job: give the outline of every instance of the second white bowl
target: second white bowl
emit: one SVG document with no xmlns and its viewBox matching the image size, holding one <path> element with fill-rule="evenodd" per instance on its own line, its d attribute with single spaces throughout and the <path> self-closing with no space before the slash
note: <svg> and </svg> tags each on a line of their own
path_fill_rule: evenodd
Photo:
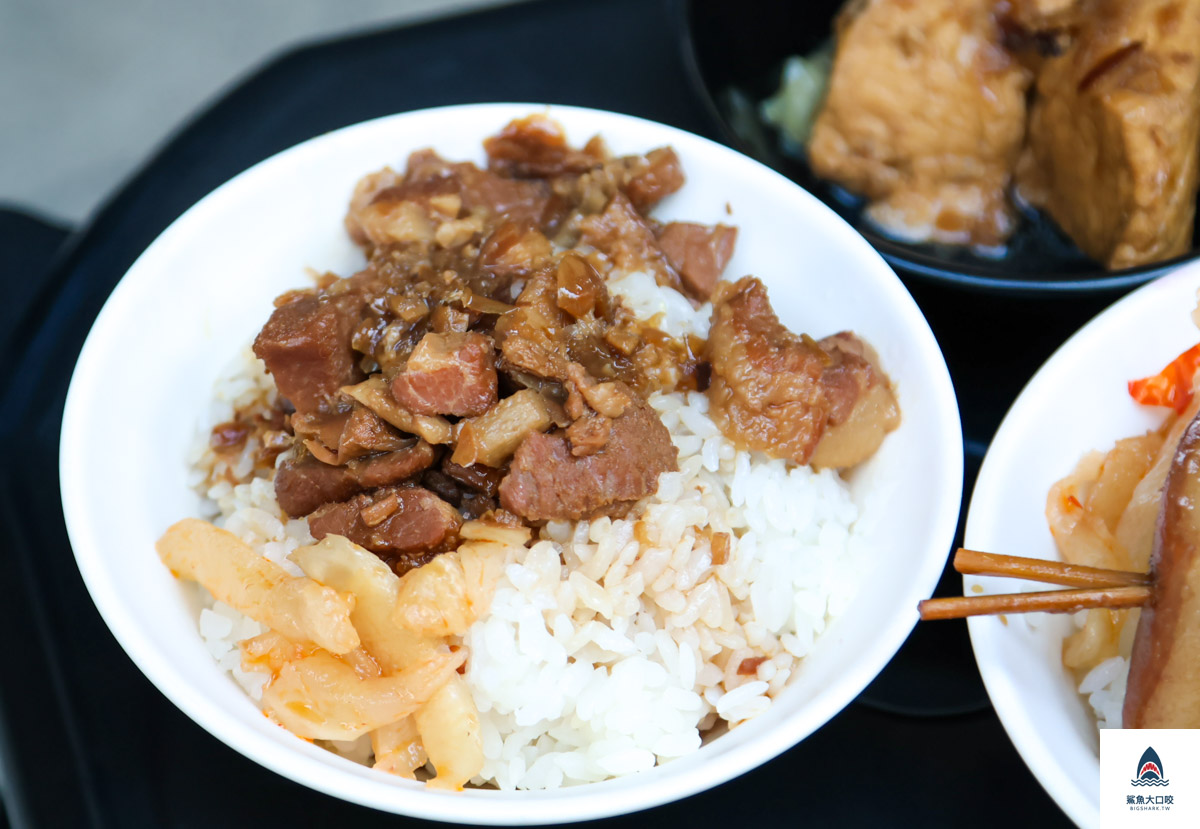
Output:
<svg viewBox="0 0 1200 829">
<path fill-rule="evenodd" d="M 1191 265 L 1142 288 L 1110 307 L 1069 339 L 1033 377 L 1005 417 L 980 470 L 968 513 L 964 544 L 972 549 L 1037 558 L 1059 558 L 1044 515 L 1049 487 L 1070 473 L 1086 452 L 1109 449 L 1116 440 L 1143 433 L 1162 422 L 1165 411 L 1139 405 L 1128 395 L 1127 381 L 1154 374 L 1200 338 L 1191 316 L 1200 286 L 1200 265 Z M 1059 615 L 1033 614 L 969 619 L 969 629 L 979 668 L 995 709 L 1014 744 L 1038 781 L 1076 823 L 1088 827 L 1099 825 L 1099 737 L 1090 709 L 1061 660 L 1062 641 L 1073 629 L 1070 617 Z M 964 592 L 1008 593 L 1040 586 L 1007 579 L 964 577 Z"/>
</svg>

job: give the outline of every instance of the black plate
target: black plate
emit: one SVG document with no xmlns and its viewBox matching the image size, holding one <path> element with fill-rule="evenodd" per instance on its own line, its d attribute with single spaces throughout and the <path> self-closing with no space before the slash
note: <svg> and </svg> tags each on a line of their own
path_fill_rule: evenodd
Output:
<svg viewBox="0 0 1200 829">
<path fill-rule="evenodd" d="M 854 226 L 894 267 L 913 275 L 976 290 L 1029 295 L 1088 293 L 1114 295 L 1127 291 L 1197 257 L 1197 251 L 1152 265 L 1109 272 L 1085 256 L 1050 220 L 1033 212 L 1022 214 L 1003 258 L 981 256 L 962 246 L 903 243 L 883 235 L 862 215 L 861 202 L 816 176 L 804 161 L 780 151 L 775 129 L 762 124 L 753 112 L 741 111 L 731 91 L 738 90 L 754 105 L 778 91 L 782 63 L 788 56 L 808 54 L 828 42 L 834 17 L 844 0 L 807 0 L 803 3 L 774 0 L 679 0 L 678 9 L 685 34 L 685 60 L 693 83 L 727 143 L 777 169 L 811 191 Z M 758 125 L 758 134 L 733 128 L 737 121 Z"/>
</svg>

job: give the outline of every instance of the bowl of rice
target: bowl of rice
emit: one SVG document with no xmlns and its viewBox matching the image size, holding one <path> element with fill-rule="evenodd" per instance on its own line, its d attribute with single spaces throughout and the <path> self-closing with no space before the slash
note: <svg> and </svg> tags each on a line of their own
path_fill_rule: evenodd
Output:
<svg viewBox="0 0 1200 829">
<path fill-rule="evenodd" d="M 1200 284 L 1200 268 L 1187 266 L 1142 288 L 1109 308 L 1071 337 L 1035 375 L 1007 414 L 983 463 L 970 504 L 964 542 L 971 549 L 1043 559 L 1076 560 L 1098 544 L 1127 560 L 1111 566 L 1145 573 L 1159 498 L 1146 502 L 1140 524 L 1128 495 L 1108 507 L 1108 521 L 1094 514 L 1093 497 L 1108 466 L 1137 466 L 1126 475 L 1128 488 L 1151 478 L 1150 461 L 1173 456 L 1182 429 L 1194 414 L 1194 404 L 1178 415 L 1171 408 L 1137 402 L 1131 382 L 1151 377 L 1200 339 L 1192 314 Z M 1100 824 L 1099 730 L 1122 727 L 1122 710 L 1138 610 L 1094 610 L 1058 615 L 1035 613 L 970 618 L 969 631 L 978 664 L 994 708 L 1026 764 L 1067 815 L 1081 827 Z M 964 576 L 964 595 L 1022 592 L 1046 586 L 1009 579 Z M 1141 459 L 1122 464 L 1122 455 Z M 1141 339 L 1136 332 L 1153 332 Z"/>
<path fill-rule="evenodd" d="M 917 621 L 916 602 L 932 593 L 954 535 L 962 483 L 961 431 L 953 389 L 936 341 L 905 287 L 865 241 L 819 201 L 772 170 L 723 146 L 670 127 L 633 117 L 573 107 L 492 104 L 439 108 L 378 119 L 315 138 L 264 161 L 217 189 L 172 224 L 137 261 L 112 294 L 90 334 L 72 379 L 62 433 L 62 501 L 76 558 L 93 600 L 121 645 L 150 680 L 193 720 L 235 750 L 288 778 L 345 800 L 399 814 L 456 822 L 517 825 L 593 819 L 652 807 L 713 787 L 775 757 L 817 729 L 857 696 L 894 655 Z M 269 477 L 256 476 L 248 461 L 213 456 L 208 432 L 243 407 L 275 398 L 274 382 L 248 348 L 279 296 L 321 273 L 352 274 L 364 260 L 342 224 L 358 178 L 429 146 L 447 159 L 482 161 L 482 139 L 532 111 L 549 115 L 577 144 L 599 134 L 616 155 L 672 146 L 686 172 L 686 184 L 655 207 L 653 219 L 736 224 L 740 235 L 725 278 L 754 274 L 767 286 L 775 311 L 790 330 L 823 335 L 853 329 L 877 350 L 903 414 L 871 459 L 846 473 L 800 465 L 738 448 L 716 428 L 703 393 L 680 391 L 648 400 L 678 451 L 679 465 L 625 516 L 548 522 L 512 551 L 493 580 L 488 609 L 455 639 L 462 681 L 478 714 L 482 765 L 463 791 L 446 791 L 374 767 L 371 740 L 301 740 L 262 712 L 263 677 L 245 669 L 239 646 L 266 628 L 163 567 L 154 545 L 170 524 L 189 516 L 208 518 L 277 566 L 294 569 L 291 554 L 313 541 L 306 524 L 282 513 Z M 667 295 L 643 275 L 617 274 L 610 289 L 635 312 L 702 337 L 708 330 L 707 306 Z M 710 539 L 724 532 L 730 545 L 715 561 Z"/>
</svg>

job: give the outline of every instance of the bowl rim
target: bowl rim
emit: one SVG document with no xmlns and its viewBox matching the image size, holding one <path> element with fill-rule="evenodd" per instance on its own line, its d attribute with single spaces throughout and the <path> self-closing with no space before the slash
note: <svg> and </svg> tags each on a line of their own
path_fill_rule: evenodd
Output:
<svg viewBox="0 0 1200 829">
<path fill-rule="evenodd" d="M 191 218 L 222 204 L 262 170 L 311 151 L 318 143 L 336 140 L 355 130 L 377 130 L 392 122 L 413 121 L 461 110 L 499 122 L 540 110 L 562 118 L 569 128 L 572 117 L 599 118 L 615 126 L 622 122 L 661 134 L 667 142 L 691 143 L 753 167 L 791 189 L 845 228 L 848 243 L 861 246 L 861 257 L 878 256 L 837 214 L 783 175 L 733 149 L 683 130 L 637 117 L 590 108 L 532 103 L 489 103 L 436 107 L 375 118 L 315 137 L 265 159 L 219 186 L 178 217 L 131 265 L 94 322 L 71 377 L 60 438 L 60 482 L 65 520 L 74 555 L 87 589 L 109 629 L 142 673 L 189 718 L 234 750 L 285 777 L 332 796 L 385 811 L 428 819 L 498 825 L 538 824 L 595 819 L 657 806 L 717 786 L 774 758 L 813 732 L 854 699 L 890 660 L 908 636 L 917 618 L 895 620 L 870 651 L 845 673 L 840 693 L 818 695 L 804 708 L 805 717 L 792 717 L 795 726 L 778 728 L 684 774 L 670 775 L 670 763 L 634 776 L 645 783 L 614 793 L 608 785 L 630 777 L 542 792 L 521 792 L 520 801 L 499 801 L 489 792 L 469 791 L 459 796 L 425 789 L 409 790 L 347 773 L 332 774 L 328 765 L 306 758 L 290 744 L 284 748 L 243 727 L 220 706 L 189 685 L 143 633 L 105 567 L 103 550 L 91 533 L 86 511 L 87 485 L 68 470 L 69 460 L 83 451 L 86 393 L 79 378 L 91 376 L 97 347 L 91 347 L 121 321 L 115 310 L 132 283 L 128 278 L 154 250 L 186 240 Z M 911 338 L 930 381 L 931 410 L 939 420 L 945 442 L 941 466 L 931 472 L 945 480 L 946 493 L 930 511 L 930 526 L 936 530 L 922 545 L 910 588 L 928 596 L 945 565 L 940 550 L 950 548 L 960 508 L 963 461 L 961 450 L 961 422 L 946 362 L 921 312 L 893 272 L 880 260 L 879 278 L 894 293 L 906 338 Z"/>
<path fill-rule="evenodd" d="M 997 276 L 984 268 L 969 264 L 952 265 L 934 256 L 914 250 L 910 245 L 888 237 L 867 226 L 853 228 L 868 241 L 889 265 L 907 275 L 960 289 L 1000 294 L 1013 297 L 1068 297 L 1082 295 L 1122 294 L 1200 258 L 1200 247 L 1169 259 L 1129 268 L 1107 271 L 1098 265 L 1085 276 L 1056 275 L 1051 270 L 1020 277 Z M 720 133 L 723 142 L 746 156 L 763 163 L 744 139 L 736 133 L 723 113 L 706 81 L 697 51 L 693 28 L 693 0 L 671 0 L 680 34 L 679 47 L 688 81 L 708 118 Z"/>
<path fill-rule="evenodd" d="M 1030 379 L 1012 404 L 998 428 L 980 468 L 967 512 L 963 545 L 974 548 L 981 533 L 980 525 L 991 512 L 988 506 L 992 490 L 1003 484 L 992 484 L 998 474 L 994 471 L 1013 451 L 1023 434 L 1019 424 L 1027 410 L 1035 410 L 1044 396 L 1043 389 L 1058 373 L 1058 367 L 1099 339 L 1111 339 L 1115 325 L 1127 316 L 1136 315 L 1140 309 L 1162 307 L 1162 295 L 1182 289 L 1181 282 L 1194 288 L 1200 285 L 1200 262 L 1194 262 L 1143 286 L 1112 304 L 1092 318 L 1061 344 Z M 1058 761 L 1059 753 L 1042 749 L 1038 742 L 1038 726 L 1027 714 L 1028 709 L 1009 687 L 1010 674 L 1003 669 L 995 654 L 994 640 L 999 635 L 986 617 L 972 617 L 967 620 L 975 660 L 993 707 L 1012 743 L 1038 782 L 1078 826 L 1092 826 L 1099 822 L 1099 807 L 1093 793 L 1080 790 L 1065 773 Z M 970 595 L 969 586 L 978 582 L 976 577 L 964 576 L 963 595 Z M 1173 355 L 1163 355 L 1164 364 Z"/>
</svg>

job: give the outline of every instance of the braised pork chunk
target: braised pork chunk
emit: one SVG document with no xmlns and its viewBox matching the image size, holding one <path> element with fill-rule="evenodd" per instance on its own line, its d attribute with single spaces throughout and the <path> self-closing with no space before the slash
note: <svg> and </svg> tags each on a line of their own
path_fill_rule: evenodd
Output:
<svg viewBox="0 0 1200 829">
<path fill-rule="evenodd" d="M 612 421 L 604 450 L 593 454 L 575 455 L 568 434 L 534 434 L 524 441 L 513 459 L 509 474 L 502 482 L 499 490 L 501 505 L 509 511 L 531 521 L 559 518 L 579 519 L 606 512 L 620 514 L 631 504 L 656 489 L 659 474 L 676 469 L 677 451 L 666 428 L 651 407 L 638 400 Z"/>
<path fill-rule="evenodd" d="M 677 470 L 678 450 L 649 400 L 658 393 L 708 391 L 719 426 L 737 443 L 803 463 L 814 457 L 833 467 L 861 461 L 894 423 L 894 403 L 887 381 L 863 343 L 848 333 L 818 343 L 788 333 L 775 318 L 760 282 L 747 278 L 732 286 L 719 280 L 734 251 L 737 228 L 680 222 L 659 224 L 646 213 L 684 183 L 679 157 L 669 148 L 613 159 L 598 139 L 573 149 L 553 122 L 533 117 L 516 121 L 486 143 L 488 167 L 445 161 L 429 150 L 412 153 L 403 174 L 387 168 L 363 178 L 352 197 L 345 225 L 368 259 L 365 268 L 343 279 L 326 273 L 313 288 L 284 295 L 254 344 L 280 393 L 271 457 L 277 501 L 290 517 L 306 517 L 313 536 L 344 535 L 403 572 L 454 546 L 462 520 L 491 516 L 529 524 L 622 515 L 657 489 L 661 474 Z M 698 309 L 712 295 L 715 309 L 710 341 L 659 329 L 659 318 L 641 319 L 609 288 L 609 276 L 642 271 Z M 267 426 L 233 421 L 215 439 L 235 450 Z"/>
<path fill-rule="evenodd" d="M 486 143 L 488 167 L 443 160 L 429 149 L 412 153 L 403 172 L 387 168 L 362 178 L 352 196 L 345 226 L 369 259 L 366 268 L 348 277 L 322 276 L 315 288 L 284 295 L 254 344 L 282 395 L 281 451 L 291 448 L 274 473 L 277 498 L 289 516 L 308 516 L 313 532 L 345 534 L 402 568 L 450 543 L 457 521 L 496 510 L 504 500 L 530 522 L 621 510 L 655 490 L 659 472 L 675 467 L 675 451 L 668 434 L 643 400 L 657 391 L 696 386 L 699 345 L 677 340 L 638 321 L 607 289 L 608 271 L 644 269 L 675 288 L 684 279 L 697 296 L 706 296 L 733 252 L 734 228 L 675 224 L 663 228 L 645 213 L 684 183 L 679 158 L 667 147 L 642 155 L 612 158 L 599 138 L 572 149 L 557 124 L 537 116 L 515 121 Z M 567 489 L 527 472 L 549 447 L 561 448 L 566 461 L 554 467 L 572 479 Z M 252 425 L 231 423 L 221 435 L 229 445 Z M 644 458 L 632 451 L 634 445 L 650 449 Z"/>
<path fill-rule="evenodd" d="M 870 352 L 853 334 L 843 333 L 819 342 L 794 334 L 781 324 L 770 305 L 765 287 L 758 280 L 748 276 L 733 284 L 722 284 L 714 297 L 713 323 L 706 353 L 712 365 L 712 380 L 708 392 L 711 414 L 728 438 L 745 447 L 804 464 L 812 460 L 822 440 L 836 427 L 861 419 L 870 410 L 871 428 L 856 429 L 859 439 L 828 453 L 828 466 L 851 466 L 872 454 L 887 433 L 898 424 L 898 411 L 886 377 L 869 357 Z"/>
<path fill-rule="evenodd" d="M 379 488 L 344 501 L 327 504 L 309 516 L 308 521 L 313 536 L 319 540 L 330 534 L 342 536 L 390 561 L 395 569 L 402 570 L 418 566 L 434 554 L 453 548 L 462 519 L 455 508 L 432 492 L 419 486 L 404 485 Z"/>
</svg>

